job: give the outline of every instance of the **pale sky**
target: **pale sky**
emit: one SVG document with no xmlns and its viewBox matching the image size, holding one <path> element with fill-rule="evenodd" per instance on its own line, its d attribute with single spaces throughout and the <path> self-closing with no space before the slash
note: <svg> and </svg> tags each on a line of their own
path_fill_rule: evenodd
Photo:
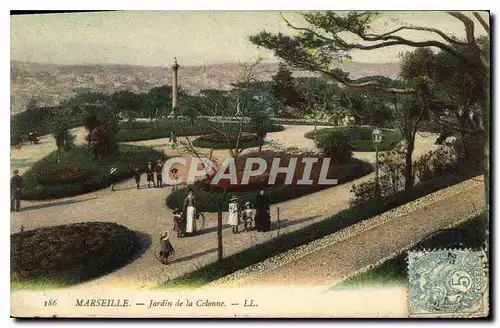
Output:
<svg viewBox="0 0 500 328">
<path fill-rule="evenodd" d="M 272 53 L 258 48 L 248 40 L 248 36 L 262 31 L 291 33 L 276 11 L 128 11 L 122 12 L 82 13 L 11 16 L 11 60 L 65 64 L 110 63 L 155 66 L 170 66 L 175 55 L 181 65 L 197 65 L 219 63 L 247 62 L 260 55 L 269 60 L 273 60 Z M 465 39 L 464 29 L 461 22 L 443 12 L 434 12 L 387 12 L 373 24 L 376 31 L 387 31 L 402 24 L 433 27 Z M 397 62 L 399 53 L 411 48 L 396 46 L 385 49 L 352 53 L 354 61 L 376 63 Z M 429 38 L 431 34 L 424 32 L 402 32 L 397 35 L 416 40 L 424 40 Z M 295 23 L 300 23 L 298 15 L 292 12 L 285 12 L 286 16 Z M 477 22 L 475 34 L 485 34 L 483 29 Z M 483 17 L 488 21 L 488 13 L 482 13 Z"/>
</svg>

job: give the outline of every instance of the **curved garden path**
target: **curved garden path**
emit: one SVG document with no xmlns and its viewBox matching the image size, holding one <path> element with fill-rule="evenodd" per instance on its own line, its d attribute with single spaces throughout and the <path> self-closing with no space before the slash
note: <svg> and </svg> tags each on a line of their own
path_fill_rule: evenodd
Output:
<svg viewBox="0 0 500 328">
<path fill-rule="evenodd" d="M 72 288 L 98 289 L 115 287 L 120 288 L 134 289 L 151 287 L 216 260 L 217 255 L 216 226 L 216 213 L 206 213 L 206 227 L 203 233 L 195 237 L 179 239 L 173 237 L 172 241 L 176 251 L 176 257 L 173 263 L 167 266 L 162 265 L 154 258 L 154 249 L 158 241 L 160 231 L 172 228 L 172 213 L 165 205 L 165 199 L 171 188 L 135 190 L 135 184 L 132 179 L 118 184 L 114 193 L 106 189 L 69 198 L 47 201 L 22 201 L 23 211 L 11 214 L 11 234 L 18 231 L 21 224 L 27 229 L 86 221 L 109 221 L 119 223 L 142 234 L 146 246 L 143 254 L 126 266 L 108 275 L 71 287 Z M 348 207 L 351 186 L 373 177 L 369 175 L 356 180 L 302 197 L 270 206 L 273 216 L 280 207 L 281 233 L 287 233 L 323 219 L 339 211 Z M 39 159 L 55 148 L 53 137 L 43 136 L 40 145 L 30 145 L 11 150 L 11 161 L 13 168 L 18 167 L 22 172 Z M 225 256 L 238 252 L 255 244 L 264 242 L 276 236 L 277 232 L 273 231 L 265 233 L 247 232 L 234 235 L 225 227 L 223 232 L 224 250 Z M 313 126 L 287 126 L 284 131 L 268 134 L 268 139 L 284 145 L 304 148 L 314 146 L 312 140 L 304 138 L 304 134 L 313 129 Z M 436 148 L 433 136 L 426 137 L 417 136 L 416 145 L 416 156 Z M 168 155 L 173 155 L 166 138 L 130 143 L 151 146 L 158 149 L 165 149 Z M 81 127 L 73 130 L 77 137 L 77 143 L 83 142 L 85 131 Z M 355 153 L 356 157 L 373 161 L 374 153 Z M 142 183 L 146 179 L 143 174 Z"/>
</svg>

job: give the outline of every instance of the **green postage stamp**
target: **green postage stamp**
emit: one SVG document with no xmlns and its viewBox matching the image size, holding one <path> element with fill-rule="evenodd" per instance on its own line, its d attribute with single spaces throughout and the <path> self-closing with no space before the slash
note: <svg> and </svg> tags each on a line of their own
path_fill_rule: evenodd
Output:
<svg viewBox="0 0 500 328">
<path fill-rule="evenodd" d="M 430 251 L 408 252 L 408 269 L 410 308 L 410 315 L 415 316 L 477 316 L 488 310 L 485 296 L 488 286 L 487 275 L 488 265 L 486 257 L 483 251 L 462 250 L 432 250 Z"/>
</svg>

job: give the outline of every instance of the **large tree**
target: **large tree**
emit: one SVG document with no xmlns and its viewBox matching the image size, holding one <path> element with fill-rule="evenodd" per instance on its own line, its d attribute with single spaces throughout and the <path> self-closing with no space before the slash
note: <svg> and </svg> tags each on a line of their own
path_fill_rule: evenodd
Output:
<svg viewBox="0 0 500 328">
<path fill-rule="evenodd" d="M 381 15 L 376 12 L 350 12 L 346 13 L 324 12 L 300 13 L 306 24 L 305 26 L 296 26 L 283 16 L 284 20 L 288 26 L 297 32 L 293 37 L 280 33 L 274 34 L 264 31 L 250 37 L 250 41 L 257 45 L 272 50 L 277 57 L 283 60 L 289 65 L 296 68 L 325 73 L 333 79 L 349 87 L 358 88 L 372 87 L 389 93 L 400 94 L 417 94 L 419 89 L 412 88 L 397 88 L 386 85 L 378 81 L 359 81 L 350 79 L 347 74 L 340 69 L 335 67 L 336 63 L 345 59 L 350 59 L 350 52 L 354 50 L 367 51 L 395 46 L 426 47 L 433 47 L 445 52 L 469 65 L 474 66 L 483 78 L 485 87 L 484 104 L 481 108 L 483 131 L 485 141 L 483 155 L 486 198 L 489 194 L 489 131 L 490 103 L 489 99 L 490 85 L 490 68 L 489 47 L 481 47 L 476 37 L 476 27 L 477 21 L 485 31 L 489 41 L 490 31 L 489 23 L 484 20 L 479 13 L 474 12 L 475 22 L 470 16 L 460 12 L 446 12 L 462 23 L 466 36 L 466 40 L 461 40 L 440 29 L 423 26 L 404 25 L 394 29 L 376 33 L 373 28 L 373 21 Z M 400 35 L 402 31 L 423 31 L 434 34 L 440 40 L 414 40 Z M 468 48 L 469 56 L 464 54 L 457 46 Z"/>
</svg>

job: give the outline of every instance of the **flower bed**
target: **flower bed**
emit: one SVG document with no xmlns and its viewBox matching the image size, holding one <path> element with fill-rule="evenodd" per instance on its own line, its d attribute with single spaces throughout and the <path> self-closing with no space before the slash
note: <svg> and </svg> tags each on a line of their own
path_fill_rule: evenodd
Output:
<svg viewBox="0 0 500 328">
<path fill-rule="evenodd" d="M 40 184 L 47 184 L 70 183 L 75 183 L 83 181 L 90 176 L 92 170 L 87 168 L 83 168 L 69 167 L 71 168 L 66 168 L 58 170 L 41 172 L 39 176 L 38 180 Z"/>
<path fill-rule="evenodd" d="M 74 224 L 40 228 L 17 233 L 11 235 L 11 283 L 21 283 L 42 281 L 46 283 L 51 282 L 63 285 L 73 284 L 94 278 L 110 272 L 127 263 L 136 255 L 142 244 L 138 235 L 125 227 L 114 223 L 104 222 L 85 222 Z"/>
<path fill-rule="evenodd" d="M 151 148 L 131 145 L 120 145 L 117 151 L 112 155 L 102 160 L 98 161 L 90 154 L 86 146 L 77 146 L 68 152 L 63 153 L 58 163 L 56 150 L 37 162 L 27 171 L 23 174 L 24 182 L 22 190 L 22 199 L 31 200 L 39 200 L 60 198 L 82 194 L 100 189 L 109 186 L 109 172 L 112 167 L 116 167 L 118 171 L 115 177 L 117 182 L 132 177 L 135 168 L 139 168 L 140 173 L 144 171 L 149 160 L 156 161 L 163 158 L 164 154 Z"/>
<path fill-rule="evenodd" d="M 223 210 L 227 210 L 228 202 L 231 195 L 236 194 L 242 203 L 247 201 L 254 202 L 257 194 L 262 188 L 269 194 L 271 203 L 276 203 L 296 198 L 328 188 L 335 187 L 335 185 L 321 185 L 317 183 L 320 171 L 320 166 L 322 162 L 321 156 L 315 155 L 310 152 L 301 151 L 294 149 L 276 152 L 271 150 L 263 151 L 257 154 L 253 153 L 248 153 L 241 156 L 236 164 L 237 176 L 238 182 L 240 182 L 244 167 L 245 159 L 251 157 L 259 157 L 264 159 L 268 164 L 268 169 L 262 175 L 251 177 L 247 185 L 239 184 L 230 186 L 229 191 L 223 202 Z M 354 159 L 345 164 L 339 165 L 332 158 L 328 171 L 327 178 L 332 179 L 338 179 L 338 184 L 342 184 L 370 173 L 373 169 L 371 164 L 360 160 Z M 215 185 L 210 184 L 211 176 L 204 180 L 194 184 L 193 189 L 194 189 L 200 211 L 211 212 L 217 211 L 217 205 L 213 200 L 211 193 L 214 192 L 219 193 L 229 186 L 229 181 L 222 179 Z M 287 166 L 291 157 L 298 157 L 297 164 L 291 184 L 284 184 L 285 175 L 281 174 L 277 175 L 276 183 L 273 185 L 268 185 L 269 170 L 272 160 L 278 156 L 280 159 L 280 166 Z M 314 182 L 309 185 L 298 185 L 297 180 L 302 178 L 305 165 L 301 162 L 300 157 L 319 157 L 319 164 L 317 168 L 312 170 L 310 179 Z M 166 204 L 170 208 L 180 207 L 186 194 L 186 190 L 177 190 L 170 193 L 166 200 Z"/>
<path fill-rule="evenodd" d="M 255 134 L 243 133 L 238 137 L 237 133 L 236 135 L 210 134 L 199 137 L 193 141 L 193 145 L 197 147 L 203 148 L 224 149 L 236 148 L 237 145 L 239 149 L 240 148 L 245 148 L 258 147 L 264 144 L 264 141 Z"/>
</svg>

